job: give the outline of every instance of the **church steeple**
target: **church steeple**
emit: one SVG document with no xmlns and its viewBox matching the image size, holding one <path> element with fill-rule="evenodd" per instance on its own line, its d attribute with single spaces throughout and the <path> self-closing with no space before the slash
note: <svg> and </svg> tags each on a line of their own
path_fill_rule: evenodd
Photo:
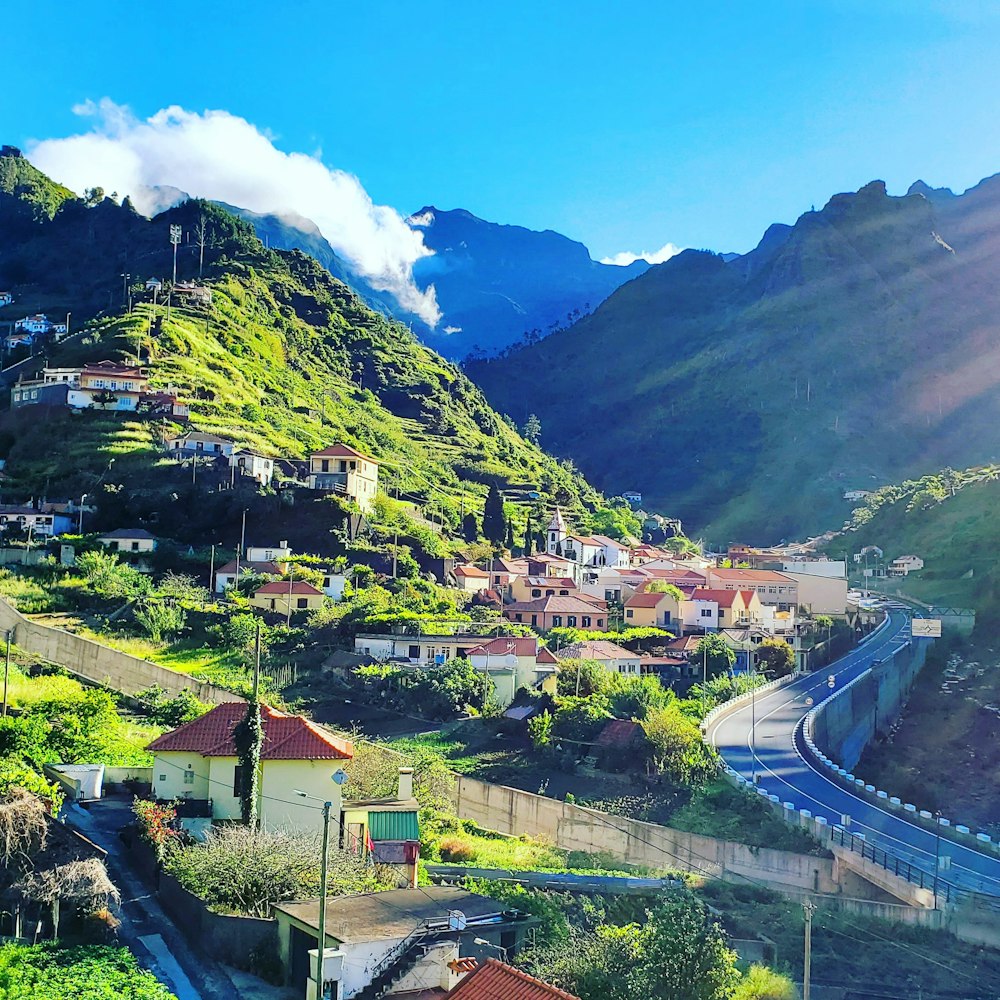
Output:
<svg viewBox="0 0 1000 1000">
<path fill-rule="evenodd" d="M 562 555 L 563 545 L 567 536 L 566 524 L 559 506 L 557 505 L 547 528 L 547 539 L 546 550 L 549 554 Z"/>
</svg>

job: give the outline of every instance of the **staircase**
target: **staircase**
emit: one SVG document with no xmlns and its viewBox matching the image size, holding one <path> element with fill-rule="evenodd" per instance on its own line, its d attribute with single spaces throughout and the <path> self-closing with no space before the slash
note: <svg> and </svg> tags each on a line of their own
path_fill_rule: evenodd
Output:
<svg viewBox="0 0 1000 1000">
<path fill-rule="evenodd" d="M 355 995 L 354 1000 L 381 1000 L 428 952 L 435 942 L 435 936 L 422 928 L 413 933 L 398 946 L 377 969 L 370 983 Z"/>
</svg>

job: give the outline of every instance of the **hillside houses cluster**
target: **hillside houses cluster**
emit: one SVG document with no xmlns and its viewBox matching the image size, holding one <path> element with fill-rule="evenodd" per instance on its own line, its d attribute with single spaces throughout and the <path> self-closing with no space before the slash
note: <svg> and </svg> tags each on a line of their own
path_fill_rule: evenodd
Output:
<svg viewBox="0 0 1000 1000">
<path fill-rule="evenodd" d="M 52 320 L 44 314 L 34 314 L 14 321 L 11 332 L 6 335 L 3 342 L 5 349 L 12 350 L 21 346 L 34 348 L 49 338 L 64 336 L 68 331 L 68 315 L 66 321 L 62 322 Z M 0 307 L 11 304 L 14 300 L 10 293 L 4 292 L 0 294 Z"/>
</svg>

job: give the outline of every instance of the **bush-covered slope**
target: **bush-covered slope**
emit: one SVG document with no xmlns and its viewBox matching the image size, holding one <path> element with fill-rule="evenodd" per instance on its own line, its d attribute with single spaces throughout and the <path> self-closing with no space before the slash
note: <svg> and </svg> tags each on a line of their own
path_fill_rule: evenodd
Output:
<svg viewBox="0 0 1000 1000">
<path fill-rule="evenodd" d="M 71 199 L 50 219 L 37 220 L 28 232 L 0 248 L 0 285 L 11 284 L 18 299 L 69 301 L 91 324 L 49 350 L 50 363 L 67 365 L 107 358 L 141 360 L 149 365 L 155 385 L 176 385 L 191 408 L 192 426 L 222 434 L 269 455 L 297 458 L 337 440 L 351 444 L 383 461 L 383 482 L 422 506 L 425 514 L 456 530 L 463 510 L 479 511 L 489 483 L 542 493 L 538 506 L 559 502 L 581 512 L 603 502 L 580 476 L 530 444 L 491 409 L 480 392 L 460 370 L 417 342 L 402 325 L 371 311 L 349 289 L 303 253 L 266 251 L 247 224 L 208 203 L 188 202 L 150 221 L 109 200 L 92 207 Z M 0 426 L 0 452 L 7 458 L 8 494 L 64 496 L 97 491 L 110 506 L 107 486 L 122 483 L 127 496 L 148 495 L 147 502 L 120 510 L 163 516 L 164 497 L 187 506 L 193 522 L 201 512 L 191 508 L 177 467 L 160 457 L 161 422 L 90 412 L 80 415 L 29 410 L 8 413 Z M 195 235 L 202 219 L 207 229 L 203 277 L 214 293 L 210 308 L 172 308 L 136 300 L 131 315 L 121 312 L 122 273 L 128 273 L 137 300 L 147 298 L 140 283 L 150 276 L 170 277 L 169 224 L 180 224 L 184 234 L 179 260 L 178 279 L 198 277 L 200 248 Z"/>
<path fill-rule="evenodd" d="M 849 489 L 877 487 L 932 468 L 993 460 L 1000 452 L 1000 287 L 994 277 L 1000 252 L 1000 176 L 960 196 L 916 186 L 906 197 L 889 197 L 880 181 L 832 199 L 822 211 L 806 213 L 793 227 L 772 226 L 755 252 L 732 260 L 688 250 L 619 289 L 592 316 L 504 359 L 468 367 L 494 404 L 521 422 L 529 409 L 541 418 L 543 445 L 574 459 L 597 486 L 614 493 L 633 488 L 719 543 L 740 539 L 764 543 L 839 525 L 849 510 L 841 495 Z M 533 394 L 523 392 L 524 374 L 547 372 L 544 388 Z"/>
</svg>

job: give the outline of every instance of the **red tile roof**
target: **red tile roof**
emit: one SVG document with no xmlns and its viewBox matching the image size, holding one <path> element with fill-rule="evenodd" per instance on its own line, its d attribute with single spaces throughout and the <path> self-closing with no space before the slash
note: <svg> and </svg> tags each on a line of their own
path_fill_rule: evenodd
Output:
<svg viewBox="0 0 1000 1000">
<path fill-rule="evenodd" d="M 344 444 L 336 444 L 316 452 L 312 452 L 310 457 L 334 457 L 355 458 L 378 464 L 376 460 Z"/>
<path fill-rule="evenodd" d="M 570 644 L 559 650 L 561 659 L 588 659 L 599 660 L 638 659 L 639 655 L 609 640 L 588 640 Z"/>
<path fill-rule="evenodd" d="M 720 607 L 731 608 L 738 595 L 742 598 L 744 605 L 748 605 L 755 595 L 755 591 L 744 591 L 738 590 L 730 591 L 726 590 L 697 588 L 692 592 L 691 601 L 715 601 Z"/>
<path fill-rule="evenodd" d="M 528 601 L 511 603 L 504 608 L 504 613 L 511 611 L 532 612 L 550 614 L 592 614 L 606 611 L 606 603 L 595 598 L 585 600 L 581 597 L 571 596 L 552 595 Z"/>
<path fill-rule="evenodd" d="M 527 576 L 522 578 L 526 584 L 531 587 L 561 587 L 565 589 L 577 589 L 577 584 L 572 578 L 568 577 L 546 576 Z"/>
<path fill-rule="evenodd" d="M 352 743 L 322 729 L 302 716 L 288 715 L 263 704 L 261 710 L 264 732 L 264 743 L 261 760 L 301 760 L 350 759 L 354 756 Z M 197 719 L 161 736 L 148 745 L 147 750 L 154 752 L 194 752 L 206 757 L 238 756 L 232 733 L 247 712 L 246 703 L 223 703 Z"/>
<path fill-rule="evenodd" d="M 492 656 L 501 656 L 510 654 L 522 657 L 537 655 L 538 649 L 537 639 L 533 637 L 506 637 L 500 636 L 469 650 L 469 655 L 484 655 L 488 652 Z"/>
<path fill-rule="evenodd" d="M 305 581 L 294 581 L 290 584 L 287 582 L 275 581 L 263 585 L 255 592 L 255 596 L 262 594 L 271 595 L 285 595 L 289 594 L 303 596 L 323 596 L 322 591 Z"/>
<path fill-rule="evenodd" d="M 610 720 L 602 729 L 592 745 L 596 747 L 610 748 L 614 747 L 625 748 L 644 737 L 643 729 L 637 722 L 623 720 Z"/>
<path fill-rule="evenodd" d="M 449 1000 L 579 1000 L 579 998 L 510 966 L 491 958 L 461 981 L 448 995 Z"/>
</svg>

